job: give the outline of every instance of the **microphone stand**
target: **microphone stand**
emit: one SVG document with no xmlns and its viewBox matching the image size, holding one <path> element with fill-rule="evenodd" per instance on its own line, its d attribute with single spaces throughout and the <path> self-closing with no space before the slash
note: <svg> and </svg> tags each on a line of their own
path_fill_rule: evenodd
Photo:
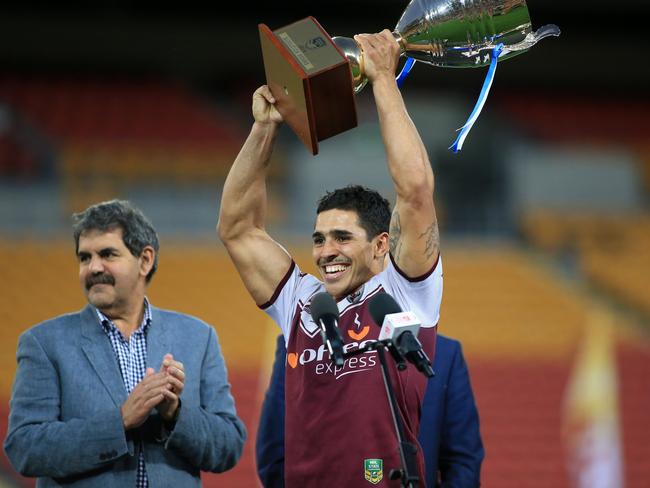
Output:
<svg viewBox="0 0 650 488">
<path fill-rule="evenodd" d="M 400 371 L 406 368 L 404 360 L 395 348 L 390 340 L 376 341 L 367 344 L 363 347 L 349 352 L 344 353 L 344 358 L 355 356 L 368 351 L 376 350 L 379 358 L 384 383 L 387 397 L 398 442 L 398 446 L 401 462 L 401 469 L 391 469 L 388 477 L 392 480 L 400 479 L 402 488 L 414 488 L 418 486 L 419 478 L 417 471 L 416 461 L 417 447 L 415 444 L 407 442 L 405 438 L 402 418 L 398 408 L 393 387 L 388 372 L 385 356 L 385 350 L 387 347 L 396 360 L 398 369 Z"/>
</svg>

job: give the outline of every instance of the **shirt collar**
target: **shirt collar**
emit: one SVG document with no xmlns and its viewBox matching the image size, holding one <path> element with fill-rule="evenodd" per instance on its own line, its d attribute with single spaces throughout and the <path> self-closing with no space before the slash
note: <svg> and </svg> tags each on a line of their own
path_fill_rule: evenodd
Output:
<svg viewBox="0 0 650 488">
<path fill-rule="evenodd" d="M 361 299 L 363 295 L 364 287 L 365 289 L 365 284 L 360 286 L 357 290 L 351 293 L 346 297 L 348 302 L 352 304 L 358 303 Z"/>
<path fill-rule="evenodd" d="M 151 306 L 146 296 L 145 295 L 144 302 L 144 312 L 143 319 L 139 328 L 135 332 L 141 331 L 146 332 L 151 324 L 152 318 Z M 100 309 L 95 308 L 97 314 L 99 319 L 102 326 L 106 332 L 110 332 L 111 329 L 117 329 L 114 323 L 99 310 Z"/>
</svg>

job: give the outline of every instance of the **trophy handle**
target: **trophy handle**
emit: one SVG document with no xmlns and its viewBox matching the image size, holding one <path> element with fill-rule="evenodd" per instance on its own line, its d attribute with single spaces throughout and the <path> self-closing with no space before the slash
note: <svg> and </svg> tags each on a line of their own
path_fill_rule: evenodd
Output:
<svg viewBox="0 0 650 488">
<path fill-rule="evenodd" d="M 361 48 L 355 40 L 347 37 L 336 36 L 331 39 L 349 62 L 350 70 L 353 84 L 354 94 L 359 93 L 365 86 L 368 80 L 364 72 L 363 54 Z"/>
<path fill-rule="evenodd" d="M 355 94 L 359 93 L 366 85 L 368 80 L 365 74 L 364 67 L 363 53 L 359 45 L 354 39 L 346 37 L 336 36 L 332 38 L 332 40 L 349 62 L 354 91 Z M 401 37 L 398 33 L 393 32 L 394 39 L 400 44 L 401 52 L 404 55 L 404 45 Z"/>
</svg>

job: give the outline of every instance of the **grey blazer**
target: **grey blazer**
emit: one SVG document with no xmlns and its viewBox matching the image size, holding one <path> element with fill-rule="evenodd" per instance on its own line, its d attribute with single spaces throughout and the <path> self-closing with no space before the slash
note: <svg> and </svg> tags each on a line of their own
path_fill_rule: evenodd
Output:
<svg viewBox="0 0 650 488">
<path fill-rule="evenodd" d="M 8 432 L 4 447 L 13 466 L 23 475 L 39 477 L 38 487 L 135 487 L 137 458 L 134 441 L 142 440 L 150 487 L 200 487 L 200 470 L 220 472 L 233 467 L 241 455 L 246 431 L 236 413 L 224 362 L 214 329 L 196 318 L 152 307 L 152 322 L 147 334 L 147 366 L 159 370 L 164 355 L 170 351 L 184 366 L 186 376 L 180 413 L 173 431 L 165 436 L 161 418 L 154 409 L 145 423 L 139 428 L 124 432 L 120 410 L 127 396 L 115 354 L 93 307 L 88 305 L 82 311 L 48 320 L 24 332 L 19 339 L 17 354 L 18 367 L 12 393 Z"/>
</svg>

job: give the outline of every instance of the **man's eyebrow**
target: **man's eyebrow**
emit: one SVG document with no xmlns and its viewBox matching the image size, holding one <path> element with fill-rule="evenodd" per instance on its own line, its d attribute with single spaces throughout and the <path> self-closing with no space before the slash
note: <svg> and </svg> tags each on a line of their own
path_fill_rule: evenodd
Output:
<svg viewBox="0 0 650 488">
<path fill-rule="evenodd" d="M 117 250 L 117 248 L 110 246 L 100 249 L 99 253 L 116 252 Z"/>
<path fill-rule="evenodd" d="M 118 250 L 117 248 L 110 246 L 103 248 L 98 251 L 98 254 L 105 254 L 115 252 L 119 251 Z M 78 251 L 77 254 L 79 256 L 86 255 L 90 255 L 91 253 L 87 251 Z"/>
<path fill-rule="evenodd" d="M 342 229 L 332 229 L 334 230 L 330 230 L 327 234 L 333 237 L 349 237 L 353 235 L 354 234 L 350 231 Z M 312 238 L 323 237 L 324 233 L 320 231 L 316 231 L 312 234 Z"/>
</svg>

